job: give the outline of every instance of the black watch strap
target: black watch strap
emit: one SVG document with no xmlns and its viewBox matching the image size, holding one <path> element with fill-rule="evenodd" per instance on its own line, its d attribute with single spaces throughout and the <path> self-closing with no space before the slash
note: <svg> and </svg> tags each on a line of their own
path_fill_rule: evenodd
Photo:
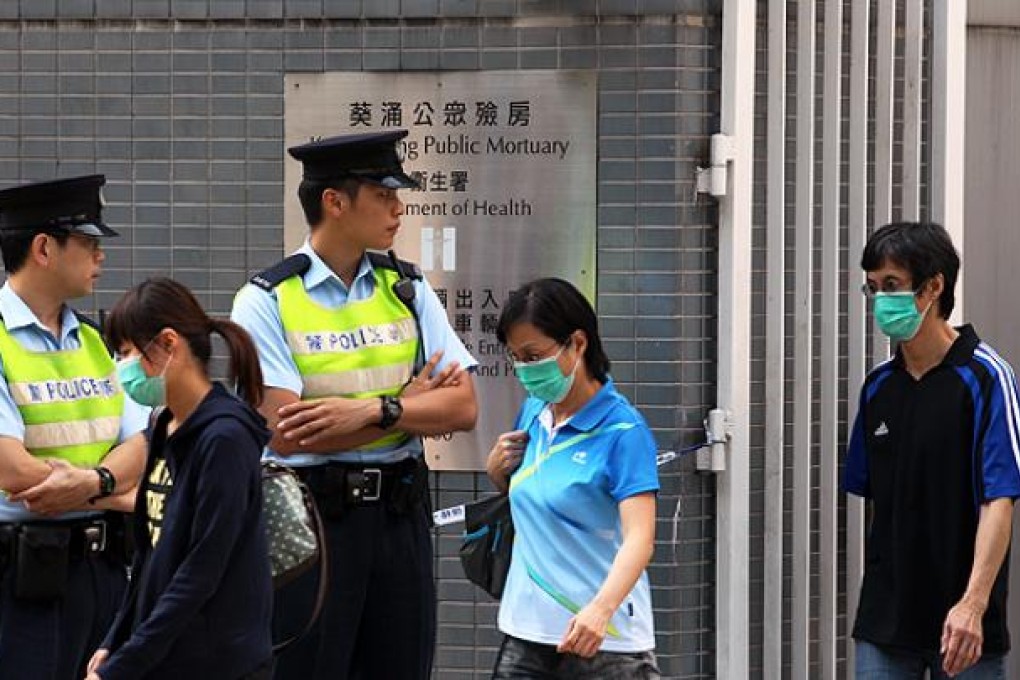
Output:
<svg viewBox="0 0 1020 680">
<path fill-rule="evenodd" d="M 378 425 L 382 429 L 386 430 L 392 427 L 398 421 L 402 414 L 403 408 L 398 398 L 388 395 L 380 396 L 382 415 Z"/>
<path fill-rule="evenodd" d="M 107 468 L 103 466 L 98 466 L 94 468 L 100 479 L 100 492 L 97 498 L 104 498 L 110 496 L 114 493 L 116 485 L 116 479 L 112 472 Z"/>
</svg>

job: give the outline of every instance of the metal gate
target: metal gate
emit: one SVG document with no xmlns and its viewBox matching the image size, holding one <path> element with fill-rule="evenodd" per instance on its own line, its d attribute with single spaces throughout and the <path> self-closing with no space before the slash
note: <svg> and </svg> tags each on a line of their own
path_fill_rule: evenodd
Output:
<svg viewBox="0 0 1020 680">
<path fill-rule="evenodd" d="M 855 415 L 855 396 L 872 359 L 886 356 L 888 343 L 873 334 L 858 287 L 862 278 L 857 266 L 866 237 L 873 227 L 897 219 L 930 219 L 943 223 L 963 249 L 963 146 L 966 4 L 957 0 L 811 0 L 726 0 L 723 6 L 723 45 L 721 135 L 713 141 L 712 169 L 702 187 L 719 199 L 719 349 L 718 402 L 724 426 L 709 436 L 726 440 L 725 455 L 705 458 L 704 467 L 717 471 L 717 672 L 720 679 L 749 677 L 748 655 L 759 639 L 749 628 L 749 604 L 761 596 L 762 675 L 766 678 L 831 678 L 852 673 L 852 650 L 846 643 L 863 566 L 864 505 L 837 492 L 846 428 Z M 762 470 L 764 529 L 760 536 L 751 534 L 751 471 Z M 761 417 L 751 418 L 752 393 L 762 395 Z M 747 284 L 753 272 L 764 273 L 765 291 Z M 750 445 L 753 428 L 763 428 L 763 446 Z M 764 340 L 764 356 L 751 356 L 751 342 Z M 755 368 L 764 376 L 762 388 L 751 390 Z M 763 332 L 753 332 L 753 316 L 764 316 Z M 762 573 L 762 587 L 751 587 L 749 574 Z"/>
</svg>

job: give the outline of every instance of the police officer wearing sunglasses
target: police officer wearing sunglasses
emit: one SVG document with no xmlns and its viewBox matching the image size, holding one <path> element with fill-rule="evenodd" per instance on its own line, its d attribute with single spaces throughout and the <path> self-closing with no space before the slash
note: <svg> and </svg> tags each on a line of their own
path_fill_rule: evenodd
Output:
<svg viewBox="0 0 1020 680">
<path fill-rule="evenodd" d="M 111 623 L 126 584 L 122 514 L 111 510 L 128 510 L 144 461 L 144 429 L 148 412 L 125 396 L 115 376 L 115 365 L 97 329 L 67 306 L 69 300 L 91 294 L 104 260 L 101 240 L 118 234 L 102 222 L 100 189 L 106 180 L 101 174 L 19 186 L 0 191 L 0 249 L 8 277 L 0 292 L 0 488 L 4 493 L 0 498 L 0 675 L 7 680 L 83 678 L 87 660 Z"/>
</svg>

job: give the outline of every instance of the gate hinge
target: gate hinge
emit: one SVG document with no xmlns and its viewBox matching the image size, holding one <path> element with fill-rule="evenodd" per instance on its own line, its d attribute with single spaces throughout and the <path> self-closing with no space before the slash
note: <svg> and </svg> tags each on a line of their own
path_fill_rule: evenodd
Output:
<svg viewBox="0 0 1020 680">
<path fill-rule="evenodd" d="M 726 454 L 732 435 L 732 424 L 729 411 L 719 408 L 715 408 L 710 411 L 704 423 L 706 438 L 706 445 L 697 451 L 696 467 L 699 471 L 708 472 L 720 472 L 726 470 Z"/>
<path fill-rule="evenodd" d="M 716 197 L 726 196 L 727 192 L 728 175 L 729 165 L 734 159 L 734 137 L 718 133 L 711 136 L 711 152 L 710 167 L 696 167 L 696 193 L 706 193 Z"/>
</svg>

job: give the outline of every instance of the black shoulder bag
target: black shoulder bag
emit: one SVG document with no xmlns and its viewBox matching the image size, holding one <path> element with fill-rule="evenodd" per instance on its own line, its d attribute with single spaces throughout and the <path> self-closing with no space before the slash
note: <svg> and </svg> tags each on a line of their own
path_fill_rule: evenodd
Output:
<svg viewBox="0 0 1020 680">
<path fill-rule="evenodd" d="M 462 566 L 468 579 L 497 599 L 501 597 L 504 589 L 511 561 L 514 531 L 508 494 L 497 494 L 465 505 L 465 531 L 459 552 Z"/>
</svg>

